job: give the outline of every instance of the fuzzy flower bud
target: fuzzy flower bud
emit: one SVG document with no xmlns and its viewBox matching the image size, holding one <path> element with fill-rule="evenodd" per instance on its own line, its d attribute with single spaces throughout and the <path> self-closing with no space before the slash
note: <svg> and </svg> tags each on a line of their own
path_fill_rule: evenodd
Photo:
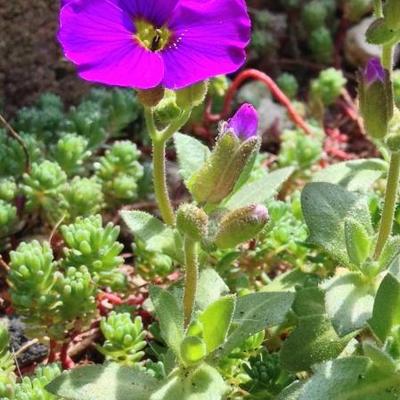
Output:
<svg viewBox="0 0 400 400">
<path fill-rule="evenodd" d="M 214 240 L 217 247 L 221 249 L 226 249 L 233 248 L 242 243 L 252 239 L 259 233 L 260 233 L 267 223 L 269 219 L 268 209 L 261 205 L 251 205 L 233 211 L 224 216 L 221 221 Z"/>
<path fill-rule="evenodd" d="M 206 213 L 201 209 L 191 204 L 182 204 L 178 210 L 177 215 L 177 228 L 182 234 L 187 236 L 191 239 L 195 241 L 200 241 L 207 235 L 208 229 L 208 217 Z"/>
<path fill-rule="evenodd" d="M 397 0 L 387 0 L 384 6 L 384 15 L 386 24 L 389 29 L 395 30 L 399 30 L 400 28 L 400 2 Z"/>
<path fill-rule="evenodd" d="M 365 129 L 370 136 L 377 139 L 382 139 L 388 131 L 388 125 L 393 116 L 394 105 L 393 98 L 393 91 L 388 72 L 382 66 L 379 58 L 373 58 L 368 63 L 361 77 L 359 86 L 360 106 L 360 110 L 364 120 Z"/>
<path fill-rule="evenodd" d="M 239 110 L 232 119 L 221 126 L 221 133 L 211 155 L 202 168 L 194 174 L 188 183 L 188 187 L 196 201 L 200 203 L 206 203 L 217 204 L 231 194 L 237 182 L 244 171 L 258 151 L 260 144 L 260 139 L 257 134 L 258 124 L 258 116 L 256 111 L 250 104 L 245 104 Z"/>
<path fill-rule="evenodd" d="M 181 108 L 185 109 L 189 109 L 198 106 L 203 103 L 207 93 L 208 89 L 208 81 L 204 81 L 180 90 L 176 91 L 176 97 L 177 105 Z"/>
</svg>

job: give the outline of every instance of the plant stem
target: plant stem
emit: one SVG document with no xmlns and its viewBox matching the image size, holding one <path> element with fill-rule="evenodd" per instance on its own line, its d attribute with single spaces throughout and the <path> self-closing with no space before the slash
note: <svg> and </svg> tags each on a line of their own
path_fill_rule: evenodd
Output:
<svg viewBox="0 0 400 400">
<path fill-rule="evenodd" d="M 191 110 L 184 110 L 178 118 L 162 131 L 159 131 L 156 126 L 154 119 L 154 113 L 153 109 L 145 107 L 145 119 L 148 132 L 152 140 L 153 148 L 153 180 L 156 199 L 161 215 L 165 223 L 169 225 L 175 225 L 175 216 L 168 192 L 166 174 L 165 151 L 167 142 L 173 135 L 175 133 L 184 126 L 190 117 L 191 113 Z"/>
<path fill-rule="evenodd" d="M 165 154 L 166 142 L 162 137 L 160 138 L 153 138 L 153 178 L 155 195 L 161 215 L 165 223 L 169 225 L 175 225 L 175 217 L 173 208 L 169 197 L 166 176 Z"/>
<path fill-rule="evenodd" d="M 382 0 L 374 0 L 374 10 L 375 16 L 379 18 L 383 17 L 383 11 Z"/>
<path fill-rule="evenodd" d="M 375 252 L 375 258 L 379 258 L 386 242 L 392 231 L 395 211 L 398 194 L 400 171 L 400 152 L 396 152 L 391 154 L 390 164 L 386 188 L 385 198 L 383 210 Z"/>
<path fill-rule="evenodd" d="M 387 44 L 389 45 L 384 45 L 382 51 L 382 64 L 384 68 L 388 71 L 390 75 L 392 74 L 393 64 L 393 56 L 394 46 L 391 44 Z"/>
<path fill-rule="evenodd" d="M 187 237 L 186 236 L 184 245 L 185 263 L 185 273 L 184 296 L 183 302 L 184 314 L 184 322 L 186 327 L 190 324 L 195 302 L 197 288 L 198 274 L 198 243 Z"/>
</svg>

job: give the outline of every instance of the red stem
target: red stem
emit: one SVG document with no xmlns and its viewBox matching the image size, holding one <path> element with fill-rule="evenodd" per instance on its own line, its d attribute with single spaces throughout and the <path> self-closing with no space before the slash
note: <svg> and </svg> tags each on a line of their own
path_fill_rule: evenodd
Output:
<svg viewBox="0 0 400 400">
<path fill-rule="evenodd" d="M 57 347 L 57 341 L 56 341 L 53 339 L 51 339 L 49 345 L 49 351 L 47 363 L 49 364 L 54 362 L 56 361 Z"/>
<path fill-rule="evenodd" d="M 236 93 L 245 81 L 251 79 L 259 81 L 264 83 L 278 102 L 280 102 L 287 110 L 292 121 L 307 134 L 312 134 L 311 130 L 302 117 L 300 116 L 288 97 L 285 95 L 271 77 L 264 73 L 255 69 L 248 69 L 243 71 L 235 78 L 226 95 L 224 103 L 223 110 L 221 115 L 208 115 L 209 122 L 218 122 L 219 120 L 228 118 L 233 100 Z"/>
<path fill-rule="evenodd" d="M 65 342 L 62 346 L 60 354 L 60 359 L 62 366 L 62 368 L 67 370 L 75 367 L 75 363 L 68 354 L 69 342 Z"/>
</svg>

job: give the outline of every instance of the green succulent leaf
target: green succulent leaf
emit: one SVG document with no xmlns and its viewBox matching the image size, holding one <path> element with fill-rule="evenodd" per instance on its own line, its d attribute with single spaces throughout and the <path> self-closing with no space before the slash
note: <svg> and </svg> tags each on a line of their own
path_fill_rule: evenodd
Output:
<svg viewBox="0 0 400 400">
<path fill-rule="evenodd" d="M 152 392 L 156 390 L 159 384 L 157 380 L 144 372 L 137 369 L 120 366 L 116 364 L 109 364 L 107 365 L 90 365 L 76 368 L 65 372 L 50 383 L 46 388 L 49 392 L 68 400 L 148 400 Z"/>
</svg>

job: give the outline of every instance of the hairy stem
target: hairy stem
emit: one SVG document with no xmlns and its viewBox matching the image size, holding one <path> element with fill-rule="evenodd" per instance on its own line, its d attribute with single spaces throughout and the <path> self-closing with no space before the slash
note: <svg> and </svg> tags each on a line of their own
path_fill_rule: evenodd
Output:
<svg viewBox="0 0 400 400">
<path fill-rule="evenodd" d="M 184 316 L 185 328 L 190 324 L 194 308 L 197 289 L 198 273 L 198 243 L 186 237 L 184 246 L 185 260 L 185 273 L 184 296 L 183 302 L 184 312 Z"/>
<path fill-rule="evenodd" d="M 379 18 L 383 17 L 383 9 L 382 0 L 374 0 L 374 10 L 375 16 Z"/>
<path fill-rule="evenodd" d="M 384 205 L 383 210 L 375 252 L 375 258 L 379 258 L 386 242 L 392 231 L 395 211 L 398 194 L 400 171 L 400 152 L 396 152 L 391 155 L 390 165 L 386 188 Z"/>
<path fill-rule="evenodd" d="M 175 225 L 175 217 L 173 208 L 169 197 L 167 184 L 166 173 L 165 155 L 166 141 L 162 138 L 153 139 L 153 175 L 154 189 L 156 198 L 161 215 L 165 223 L 169 225 Z"/>
</svg>

